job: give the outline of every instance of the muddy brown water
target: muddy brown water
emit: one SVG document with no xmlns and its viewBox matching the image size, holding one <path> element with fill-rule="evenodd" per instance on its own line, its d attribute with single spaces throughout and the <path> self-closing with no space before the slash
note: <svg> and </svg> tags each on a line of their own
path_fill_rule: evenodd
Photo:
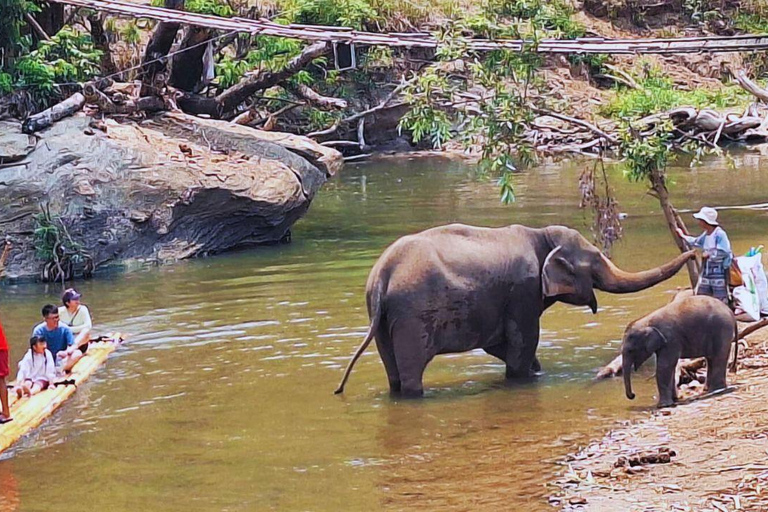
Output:
<svg viewBox="0 0 768 512">
<path fill-rule="evenodd" d="M 626 401 L 620 380 L 591 385 L 594 370 L 615 355 L 625 323 L 667 302 L 674 287 L 686 284 L 684 273 L 652 290 L 624 296 L 599 294 L 600 312 L 593 316 L 586 308 L 557 305 L 544 315 L 539 355 L 545 374 L 527 383 L 505 384 L 502 363 L 481 352 L 437 357 L 426 371 L 427 398 L 419 401 L 396 401 L 389 398 L 384 370 L 373 347 L 360 360 L 343 397 L 331 394 L 346 362 L 368 328 L 363 293 L 368 271 L 382 250 L 398 236 L 452 221 L 486 225 L 522 223 L 534 226 L 561 223 L 588 232 L 589 214 L 577 208 L 577 175 L 586 163 L 546 165 L 516 178 L 517 204 L 500 206 L 495 184 L 477 179 L 469 167 L 441 160 L 401 160 L 350 167 L 323 188 L 306 218 L 295 226 L 292 244 L 106 276 L 80 285 L 100 332 L 119 330 L 130 334 L 129 342 L 57 413 L 0 460 L 0 510 L 47 511 L 66 503 L 81 510 L 135 511 L 286 510 L 548 510 L 546 483 L 559 468 L 560 457 L 654 405 L 651 363 L 635 380 L 638 400 Z M 716 159 L 697 169 L 673 168 L 673 196 L 678 207 L 765 202 L 767 161 L 751 153 L 737 156 L 735 170 Z M 655 201 L 613 169 L 609 171 L 624 212 L 626 236 L 613 252 L 616 263 L 634 271 L 664 262 L 676 253 Z M 41 305 L 56 298 L 59 287 L 21 284 L 1 288 L 0 313 L 11 341 L 13 365 L 20 359 Z M 743 211 L 722 212 L 723 223 L 738 253 L 757 243 L 768 244 L 768 214 Z"/>
</svg>

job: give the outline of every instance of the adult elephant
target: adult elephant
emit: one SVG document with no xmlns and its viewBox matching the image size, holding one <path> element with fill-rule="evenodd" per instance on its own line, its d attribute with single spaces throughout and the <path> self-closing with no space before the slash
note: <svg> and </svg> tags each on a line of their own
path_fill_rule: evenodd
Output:
<svg viewBox="0 0 768 512">
<path fill-rule="evenodd" d="M 374 337 L 387 374 L 391 391 L 406 396 L 423 395 L 422 375 L 427 364 L 437 354 L 462 352 L 480 348 L 505 362 L 507 378 L 526 377 L 539 369 L 535 355 L 539 340 L 540 315 L 557 301 L 575 305 L 587 305 L 596 313 L 597 303 L 593 288 L 614 293 L 630 293 L 648 288 L 673 276 L 695 254 L 690 251 L 657 268 L 635 273 L 623 272 L 575 230 L 560 226 L 535 229 L 517 225 L 499 228 L 488 228 L 451 224 L 400 238 L 387 248 L 372 269 L 368 278 L 366 295 L 370 326 L 366 337 L 350 361 L 336 393 L 342 392 L 354 364 Z"/>
</svg>

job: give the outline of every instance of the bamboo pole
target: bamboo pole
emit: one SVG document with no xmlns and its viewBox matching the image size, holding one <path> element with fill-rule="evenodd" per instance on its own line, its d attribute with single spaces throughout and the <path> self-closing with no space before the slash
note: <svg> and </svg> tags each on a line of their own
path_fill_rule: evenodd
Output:
<svg viewBox="0 0 768 512">
<path fill-rule="evenodd" d="M 383 34 L 351 30 L 347 27 L 312 27 L 304 25 L 282 25 L 265 20 L 251 20 L 240 18 L 225 18 L 203 14 L 175 11 L 163 8 L 134 4 L 117 0 L 52 0 L 56 2 L 103 11 L 125 16 L 153 19 L 168 23 L 179 23 L 227 31 L 283 37 L 318 42 L 355 43 L 374 46 L 434 48 L 440 44 L 434 36 L 425 33 L 403 34 Z M 768 50 L 768 36 L 744 35 L 723 37 L 714 36 L 706 37 L 629 39 L 581 38 L 570 40 L 542 39 L 534 48 L 538 53 L 669 54 L 711 52 L 737 52 Z M 467 50 L 484 51 L 503 49 L 519 51 L 529 46 L 527 41 L 507 39 L 490 40 L 486 39 L 465 39 Z"/>
</svg>

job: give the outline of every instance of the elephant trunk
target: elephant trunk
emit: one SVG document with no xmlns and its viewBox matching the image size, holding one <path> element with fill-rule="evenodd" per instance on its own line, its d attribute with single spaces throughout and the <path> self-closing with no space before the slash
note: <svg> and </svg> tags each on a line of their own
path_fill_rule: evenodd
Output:
<svg viewBox="0 0 768 512">
<path fill-rule="evenodd" d="M 613 293 L 630 293 L 646 289 L 672 277 L 695 255 L 693 250 L 682 254 L 665 264 L 655 268 L 636 273 L 623 271 L 602 254 L 602 264 L 598 265 L 595 278 L 595 286 L 600 290 Z"/>
<path fill-rule="evenodd" d="M 632 363 L 629 357 L 623 356 L 622 365 L 622 369 L 625 388 L 626 395 L 629 400 L 634 400 L 635 396 L 636 395 L 632 392 L 631 379 Z"/>
</svg>

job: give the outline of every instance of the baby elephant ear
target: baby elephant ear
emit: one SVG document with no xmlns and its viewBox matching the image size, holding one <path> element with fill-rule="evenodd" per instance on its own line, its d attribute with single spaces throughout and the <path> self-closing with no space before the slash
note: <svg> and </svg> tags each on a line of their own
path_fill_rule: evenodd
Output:
<svg viewBox="0 0 768 512">
<path fill-rule="evenodd" d="M 661 333 L 656 328 L 650 327 L 646 327 L 643 334 L 645 335 L 646 349 L 649 353 L 655 353 L 666 345 L 666 340 L 663 338 Z"/>
<path fill-rule="evenodd" d="M 563 257 L 561 250 L 562 246 L 558 246 L 547 255 L 542 268 L 542 292 L 544 297 L 552 297 L 560 295 L 573 294 L 577 292 L 576 279 L 576 275 L 572 264 Z"/>
</svg>

